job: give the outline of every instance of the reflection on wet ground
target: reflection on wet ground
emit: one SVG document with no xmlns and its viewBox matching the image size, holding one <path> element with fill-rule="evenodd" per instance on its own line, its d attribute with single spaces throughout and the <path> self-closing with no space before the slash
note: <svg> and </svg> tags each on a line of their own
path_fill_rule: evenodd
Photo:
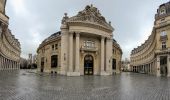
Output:
<svg viewBox="0 0 170 100">
<path fill-rule="evenodd" d="M 128 73 L 123 73 L 119 75 L 109 76 L 90 76 L 70 77 L 53 75 L 47 74 L 33 73 L 26 71 L 21 70 L 23 71 L 0 71 L 0 100 L 170 100 L 170 78 L 151 76 L 142 74 Z"/>
</svg>

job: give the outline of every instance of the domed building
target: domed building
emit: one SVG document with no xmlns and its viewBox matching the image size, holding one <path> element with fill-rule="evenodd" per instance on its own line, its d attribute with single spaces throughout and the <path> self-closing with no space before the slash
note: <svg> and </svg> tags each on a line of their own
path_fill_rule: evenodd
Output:
<svg viewBox="0 0 170 100">
<path fill-rule="evenodd" d="M 76 16 L 70 17 L 68 17 L 66 13 L 62 20 L 61 31 L 57 32 L 53 34 L 42 42 L 38 48 L 37 50 L 38 56 L 37 54 L 37 59 L 38 71 L 45 72 L 57 73 L 58 74 L 70 76 L 91 75 L 111 75 L 113 72 L 113 63 L 112 65 L 113 57 L 113 43 L 116 43 L 113 39 L 113 32 L 114 30 L 110 22 L 108 24 L 97 8 L 92 5 L 91 6 L 87 5 L 84 10 L 79 12 Z M 121 57 L 117 59 L 117 61 L 121 62 Z M 121 51 L 121 49 L 118 45 L 119 50 Z M 122 52 L 119 54 L 122 55 Z"/>
<path fill-rule="evenodd" d="M 20 69 L 20 56 L 21 52 L 20 43 L 15 37 L 9 29 L 8 27 L 9 21 L 9 17 L 5 14 L 5 10 L 6 2 L 8 0 L 1 0 L 0 3 L 0 70 L 5 70 Z"/>
</svg>

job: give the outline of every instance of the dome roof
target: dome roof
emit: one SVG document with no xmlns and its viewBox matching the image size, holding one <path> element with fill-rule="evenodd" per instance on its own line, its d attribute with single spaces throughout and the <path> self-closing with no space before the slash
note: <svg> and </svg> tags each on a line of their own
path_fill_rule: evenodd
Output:
<svg viewBox="0 0 170 100">
<path fill-rule="evenodd" d="M 42 44 L 47 42 L 51 40 L 61 36 L 61 31 L 57 31 L 59 32 L 54 33 L 43 41 Z"/>
</svg>

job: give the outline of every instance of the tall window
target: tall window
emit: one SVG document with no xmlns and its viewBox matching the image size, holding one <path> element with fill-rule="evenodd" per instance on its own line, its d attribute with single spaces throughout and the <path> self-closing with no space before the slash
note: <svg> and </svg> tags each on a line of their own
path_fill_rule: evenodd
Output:
<svg viewBox="0 0 170 100">
<path fill-rule="evenodd" d="M 58 55 L 55 55 L 51 56 L 51 68 L 56 68 L 58 65 Z"/>
<path fill-rule="evenodd" d="M 116 59 L 112 59 L 112 69 L 115 70 L 116 70 Z"/>
<path fill-rule="evenodd" d="M 162 49 L 165 49 L 166 47 L 166 42 L 164 40 L 162 43 Z"/>
<path fill-rule="evenodd" d="M 52 50 L 54 50 L 54 45 L 52 45 Z"/>
<path fill-rule="evenodd" d="M 58 44 L 55 44 L 55 48 L 57 51 L 58 47 Z"/>
<path fill-rule="evenodd" d="M 167 35 L 166 31 L 162 31 L 160 35 L 162 36 L 166 36 Z"/>
</svg>

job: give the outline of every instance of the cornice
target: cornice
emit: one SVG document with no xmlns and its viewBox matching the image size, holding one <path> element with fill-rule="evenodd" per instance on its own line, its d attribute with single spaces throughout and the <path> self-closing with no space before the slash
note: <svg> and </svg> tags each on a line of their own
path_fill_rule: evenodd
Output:
<svg viewBox="0 0 170 100">
<path fill-rule="evenodd" d="M 80 21 L 76 21 L 70 22 L 72 21 L 68 22 L 67 21 L 68 26 L 81 26 L 93 28 L 97 29 L 108 32 L 108 33 L 112 33 L 114 30 L 115 29 L 108 28 L 96 23 L 90 22 Z"/>
</svg>

